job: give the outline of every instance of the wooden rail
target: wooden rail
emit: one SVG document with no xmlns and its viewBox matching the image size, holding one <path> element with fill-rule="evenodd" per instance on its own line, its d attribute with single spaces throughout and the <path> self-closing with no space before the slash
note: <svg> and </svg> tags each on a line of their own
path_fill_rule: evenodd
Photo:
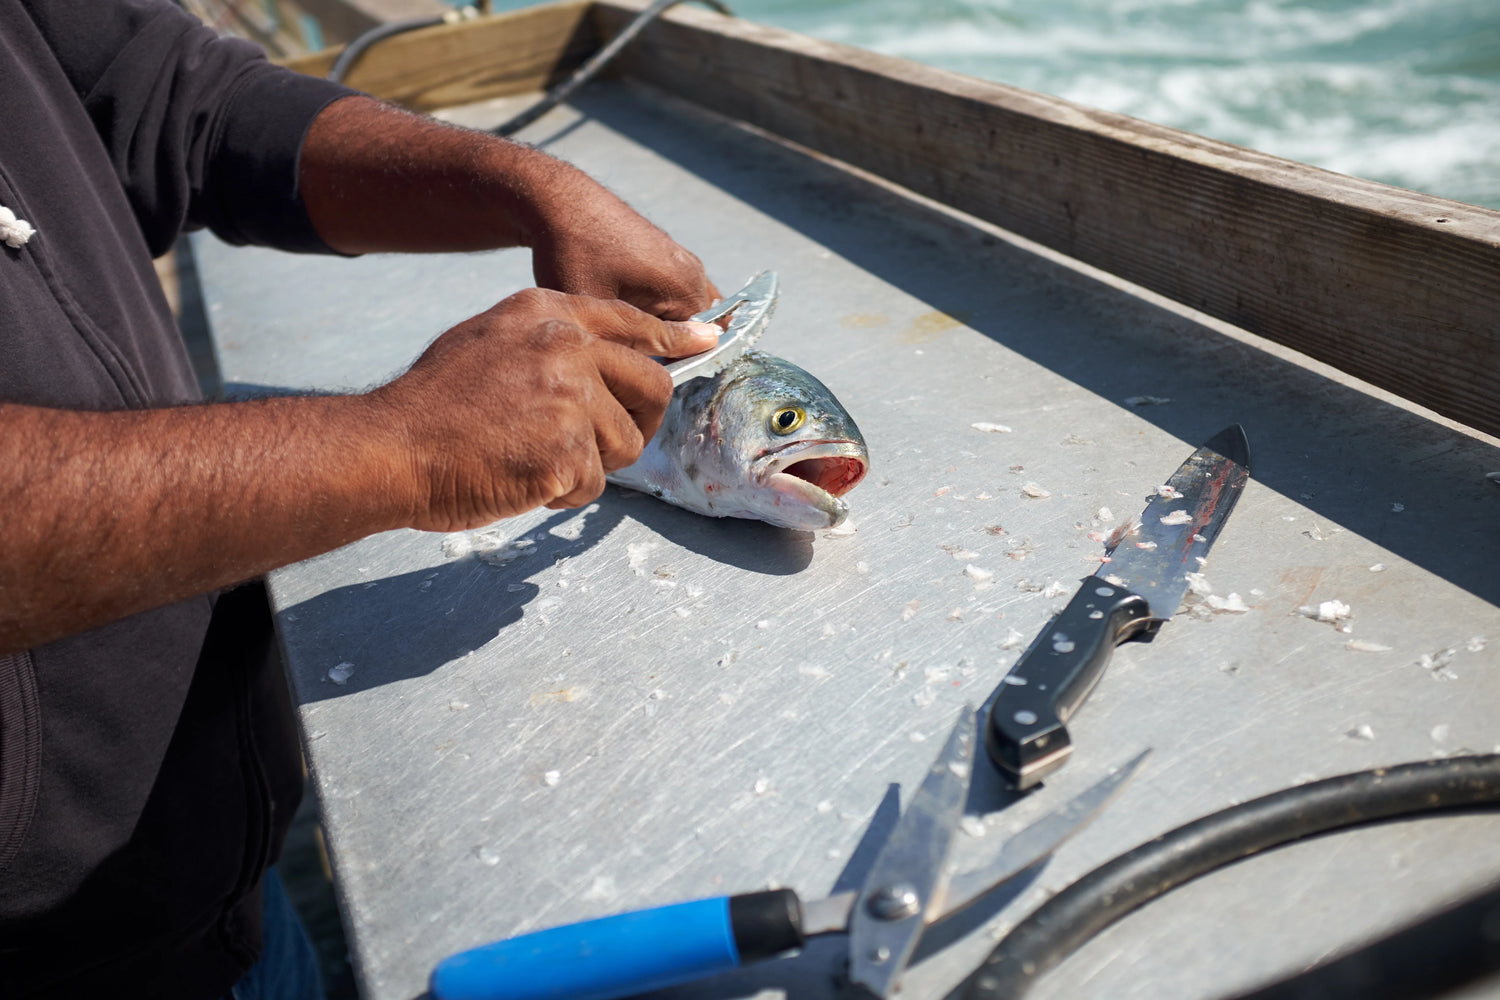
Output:
<svg viewBox="0 0 1500 1000">
<path fill-rule="evenodd" d="M 599 46 L 586 0 L 563 0 L 516 11 L 452 23 L 394 36 L 369 49 L 351 69 L 345 82 L 353 87 L 413 109 L 428 111 L 507 95 L 540 91 L 562 79 Z M 344 47 L 340 46 L 284 61 L 288 67 L 313 75 L 326 76 Z"/>
<path fill-rule="evenodd" d="M 317 19 L 328 42 L 344 43 L 373 28 L 389 22 L 428 16 L 439 16 L 455 9 L 441 0 L 295 0 L 305 11 Z"/>
<path fill-rule="evenodd" d="M 1486 433 L 1500 435 L 1500 213 L 1349 177 L 1131 118 L 681 5 L 652 24 L 616 59 L 616 71 L 864 170 L 1299 351 Z M 415 108 L 427 109 L 540 88 L 561 76 L 645 6 L 645 0 L 558 3 L 398 37 L 371 51 L 350 76 L 350 84 Z M 325 73 L 336 55 L 336 50 L 290 63 L 305 72 Z"/>
</svg>

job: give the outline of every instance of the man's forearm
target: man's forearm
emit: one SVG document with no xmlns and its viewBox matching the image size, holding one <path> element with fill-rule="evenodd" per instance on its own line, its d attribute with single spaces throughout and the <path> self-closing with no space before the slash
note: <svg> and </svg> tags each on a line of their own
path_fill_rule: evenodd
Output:
<svg viewBox="0 0 1500 1000">
<path fill-rule="evenodd" d="M 597 182 L 575 168 L 533 148 L 489 135 L 446 125 L 390 107 L 363 96 L 349 96 L 326 106 L 310 124 L 299 162 L 299 188 L 312 225 L 328 246 L 345 253 L 393 251 L 470 251 L 523 245 L 531 249 L 537 285 L 562 292 L 624 301 L 656 317 L 683 320 L 706 307 L 719 295 L 699 260 Z"/>
<path fill-rule="evenodd" d="M 467 251 L 531 245 L 535 236 L 550 224 L 545 215 L 571 185 L 587 182 L 574 168 L 532 148 L 480 133 L 447 126 L 358 95 L 341 99 L 325 108 L 311 125 L 300 157 L 299 182 L 304 203 L 319 235 L 334 249 L 346 253 L 394 251 Z"/>
<path fill-rule="evenodd" d="M 232 584 L 369 534 L 410 522 L 412 469 L 403 467 L 404 450 L 392 431 L 383 430 L 365 397 L 307 397 L 126 412 L 81 412 L 0 404 L 0 509 L 5 510 L 5 558 L 0 561 L 0 653 L 22 649 L 173 600 Z"/>
</svg>

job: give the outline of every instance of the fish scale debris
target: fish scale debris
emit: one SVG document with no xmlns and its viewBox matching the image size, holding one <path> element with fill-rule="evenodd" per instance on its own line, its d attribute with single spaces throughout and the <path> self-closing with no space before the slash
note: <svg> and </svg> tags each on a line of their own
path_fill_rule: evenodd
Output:
<svg viewBox="0 0 1500 1000">
<path fill-rule="evenodd" d="M 1430 654 L 1423 654 L 1419 657 L 1418 665 L 1431 672 L 1437 672 L 1443 670 L 1449 666 L 1457 653 L 1457 647 L 1449 647 Z"/>
<path fill-rule="evenodd" d="M 1244 601 L 1238 593 L 1232 592 L 1226 597 L 1210 594 L 1204 600 L 1215 613 L 1227 613 L 1240 614 L 1249 612 L 1251 608 Z"/>
<path fill-rule="evenodd" d="M 1353 613 L 1350 606 L 1336 599 L 1323 601 L 1315 605 L 1302 606 L 1297 609 L 1297 614 L 1316 621 L 1332 624 L 1338 631 L 1349 632 L 1351 628 L 1348 622 Z"/>
<path fill-rule="evenodd" d="M 1184 575 L 1189 587 L 1189 592 L 1200 597 L 1206 597 L 1212 594 L 1212 586 L 1203 573 L 1190 572 Z"/>
<path fill-rule="evenodd" d="M 1139 532 L 1141 525 L 1134 517 L 1116 526 L 1110 533 L 1105 541 L 1105 548 L 1112 550 L 1117 548 L 1124 539 Z"/>
</svg>

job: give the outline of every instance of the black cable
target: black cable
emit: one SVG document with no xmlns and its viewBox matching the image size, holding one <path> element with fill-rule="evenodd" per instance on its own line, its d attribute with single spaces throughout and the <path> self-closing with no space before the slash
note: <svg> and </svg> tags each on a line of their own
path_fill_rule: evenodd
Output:
<svg viewBox="0 0 1500 1000">
<path fill-rule="evenodd" d="M 446 17 L 439 15 L 385 23 L 368 30 L 355 38 L 341 52 L 326 77 L 340 83 L 354 64 L 372 46 L 392 36 L 445 23 Z"/>
<path fill-rule="evenodd" d="M 1185 882 L 1252 854 L 1306 837 L 1373 821 L 1460 807 L 1500 804 L 1500 753 L 1417 762 L 1344 775 L 1280 791 L 1196 820 L 1142 845 L 1094 870 L 1038 908 L 1006 937 L 962 986 L 964 1000 L 1019 1000 L 1037 979 L 1058 965 L 1077 948 L 1128 913 Z"/>
<path fill-rule="evenodd" d="M 685 0 L 657 0 L 651 6 L 632 19 L 622 31 L 596 52 L 568 78 L 549 91 L 539 102 L 494 129 L 494 135 L 508 136 L 534 121 L 565 100 L 582 85 L 590 80 L 601 69 L 652 20 L 669 8 Z M 731 10 L 718 0 L 699 0 L 724 15 L 731 16 Z"/>
</svg>

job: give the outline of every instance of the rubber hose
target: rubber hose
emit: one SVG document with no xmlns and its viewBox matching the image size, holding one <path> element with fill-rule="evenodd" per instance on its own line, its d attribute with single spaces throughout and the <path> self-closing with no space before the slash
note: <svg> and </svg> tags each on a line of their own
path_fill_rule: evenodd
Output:
<svg viewBox="0 0 1500 1000">
<path fill-rule="evenodd" d="M 346 46 L 337 58 L 326 78 L 341 83 L 350 69 L 369 48 L 383 40 L 396 35 L 445 23 L 444 16 L 431 16 L 381 24 L 359 35 Z"/>
<path fill-rule="evenodd" d="M 1500 803 L 1500 755 L 1490 754 L 1416 762 L 1339 776 L 1279 791 L 1196 820 L 1146 843 L 1101 866 L 1063 890 L 1017 925 L 963 985 L 963 1000 L 1019 1000 L 1038 978 L 1057 966 L 1078 947 L 1127 914 L 1185 882 L 1255 853 L 1306 837 L 1369 822 L 1459 807 Z"/>
<path fill-rule="evenodd" d="M 650 22 L 666 10 L 685 0 L 658 0 L 630 21 L 624 29 L 593 55 L 570 76 L 551 90 L 538 102 L 494 129 L 494 135 L 508 136 L 536 120 L 569 97 L 576 90 L 591 79 L 610 61 Z M 731 15 L 730 9 L 718 0 L 699 0 L 725 16 Z"/>
</svg>

